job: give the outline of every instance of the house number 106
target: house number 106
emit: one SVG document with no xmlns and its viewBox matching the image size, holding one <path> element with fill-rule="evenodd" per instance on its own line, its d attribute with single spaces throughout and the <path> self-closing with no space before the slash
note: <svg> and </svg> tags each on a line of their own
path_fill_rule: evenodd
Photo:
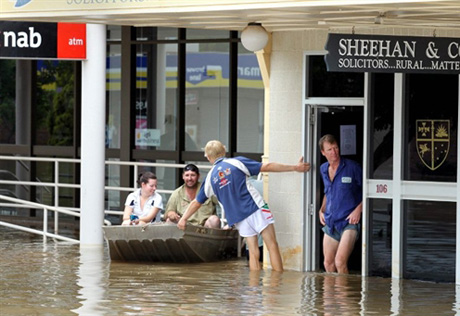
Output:
<svg viewBox="0 0 460 316">
<path fill-rule="evenodd" d="M 387 185 L 385 184 L 377 184 L 376 187 L 376 193 L 387 193 L 388 189 Z"/>
</svg>

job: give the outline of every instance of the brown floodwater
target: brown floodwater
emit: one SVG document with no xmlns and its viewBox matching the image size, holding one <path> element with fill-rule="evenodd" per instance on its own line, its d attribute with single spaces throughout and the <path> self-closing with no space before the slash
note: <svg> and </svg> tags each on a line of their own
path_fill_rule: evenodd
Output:
<svg viewBox="0 0 460 316">
<path fill-rule="evenodd" d="M 42 237 L 1 227 L 0 229 L 0 315 L 207 315 L 352 315 L 460 315 L 460 287 L 453 284 L 423 282 L 419 281 L 320 273 L 287 271 L 278 273 L 268 270 L 249 272 L 246 258 L 227 261 L 201 264 L 168 264 L 111 262 L 106 248 L 82 249 L 77 245 L 66 242 L 58 242 L 50 239 L 44 244 Z"/>
</svg>

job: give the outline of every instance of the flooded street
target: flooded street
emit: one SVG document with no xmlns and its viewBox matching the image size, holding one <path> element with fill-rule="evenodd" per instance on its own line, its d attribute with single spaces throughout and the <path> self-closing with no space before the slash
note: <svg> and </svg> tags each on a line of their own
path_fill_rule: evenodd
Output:
<svg viewBox="0 0 460 316">
<path fill-rule="evenodd" d="M 393 280 L 389 278 L 366 278 L 356 275 L 347 276 L 321 273 L 306 273 L 289 271 L 278 273 L 267 270 L 249 273 L 245 259 L 203 264 L 155 264 L 110 262 L 107 248 L 81 251 L 78 245 L 49 240 L 45 245 L 41 237 L 0 227 L 0 315 L 229 315 L 233 314 L 256 315 L 460 315 L 460 287 L 453 284 L 443 284 L 406 280 Z"/>
</svg>

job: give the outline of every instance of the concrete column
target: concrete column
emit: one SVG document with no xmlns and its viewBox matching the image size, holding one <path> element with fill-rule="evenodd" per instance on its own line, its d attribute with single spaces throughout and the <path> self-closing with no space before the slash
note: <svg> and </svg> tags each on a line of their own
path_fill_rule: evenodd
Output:
<svg viewBox="0 0 460 316">
<path fill-rule="evenodd" d="M 266 46 L 262 50 L 255 52 L 258 62 L 264 86 L 264 144 L 262 160 L 263 163 L 269 162 L 269 150 L 270 112 L 270 82 L 271 68 L 272 39 L 272 35 L 273 34 L 269 33 L 269 40 Z M 263 197 L 265 201 L 269 202 L 269 176 L 267 172 L 263 176 Z M 268 260 L 265 258 L 269 258 L 267 247 L 264 247 L 263 254 L 264 261 L 263 265 L 264 269 L 268 267 Z"/>
<path fill-rule="evenodd" d="M 105 153 L 105 115 L 106 89 L 105 85 L 106 73 L 106 25 L 87 24 L 87 60 L 82 62 L 82 100 L 81 123 L 81 202 L 80 237 L 81 247 L 88 246 L 103 246 L 103 235 L 102 228 L 104 217 Z"/>
</svg>

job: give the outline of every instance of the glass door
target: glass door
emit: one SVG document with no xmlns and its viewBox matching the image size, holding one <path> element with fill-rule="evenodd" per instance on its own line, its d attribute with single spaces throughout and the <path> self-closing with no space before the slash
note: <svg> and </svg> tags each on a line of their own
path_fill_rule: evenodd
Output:
<svg viewBox="0 0 460 316">
<path fill-rule="evenodd" d="M 306 227 L 307 252 L 308 252 L 306 265 L 307 271 L 313 271 L 324 270 L 323 263 L 323 251 L 322 247 L 323 237 L 322 227 L 318 217 L 318 213 L 323 197 L 324 188 L 319 170 L 321 164 L 326 162 L 318 146 L 318 142 L 321 137 L 326 134 L 331 134 L 335 136 L 339 144 L 340 152 L 340 156 L 357 161 L 362 167 L 363 159 L 363 131 L 364 107 L 346 105 L 342 106 L 332 105 L 307 105 L 309 116 L 308 120 L 310 124 L 307 128 L 306 146 L 307 156 L 312 165 L 312 169 L 307 178 L 307 190 L 306 197 L 308 212 Z M 349 268 L 351 272 L 359 272 L 361 269 L 361 237 L 357 242 L 349 261 Z"/>
</svg>

